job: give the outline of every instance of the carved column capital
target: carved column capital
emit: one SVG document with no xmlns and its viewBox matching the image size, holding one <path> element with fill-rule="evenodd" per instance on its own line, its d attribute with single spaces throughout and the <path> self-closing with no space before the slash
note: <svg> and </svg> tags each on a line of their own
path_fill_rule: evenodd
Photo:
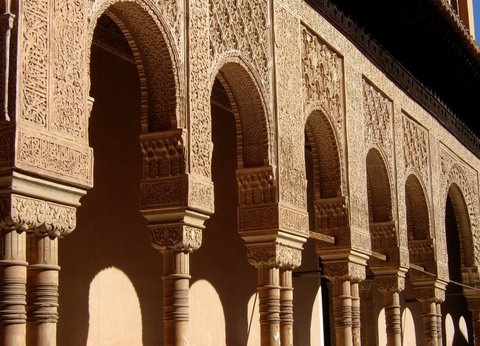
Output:
<svg viewBox="0 0 480 346">
<path fill-rule="evenodd" d="M 368 256 L 361 254 L 347 252 L 343 254 L 337 254 L 336 258 L 333 256 L 322 256 L 324 275 L 331 281 L 334 279 L 341 279 L 356 282 L 364 281 L 366 277 L 366 269 Z"/>
<path fill-rule="evenodd" d="M 247 244 L 247 257 L 250 264 L 256 267 L 260 267 L 264 266 L 269 267 L 276 267 L 284 269 L 293 269 L 301 265 L 301 248 L 296 248 L 277 243 L 269 243 L 267 244 Z"/>
<path fill-rule="evenodd" d="M 420 301 L 430 302 L 441 303 L 445 301 L 446 283 L 442 281 L 436 280 L 431 280 L 428 282 L 424 282 L 412 281 L 412 285 L 414 290 L 416 294 L 417 299 Z"/>
<path fill-rule="evenodd" d="M 0 196 L 0 229 L 32 232 L 42 236 L 57 237 L 62 237 L 72 232 L 76 226 L 76 207 L 80 205 L 79 202 L 80 197 L 84 195 L 85 191 L 83 190 L 55 183 L 13 172 L 12 176 L 4 177 L 0 177 L 0 188 L 9 185 Z"/>
<path fill-rule="evenodd" d="M 161 251 L 172 250 L 182 252 L 191 253 L 199 248 L 202 242 L 202 228 L 194 227 L 188 225 L 176 224 L 165 225 L 150 226 L 152 245 L 154 248 Z"/>
<path fill-rule="evenodd" d="M 376 275 L 374 279 L 378 290 L 383 293 L 387 293 L 400 292 L 405 289 L 405 272 L 399 272 L 389 275 Z"/>
</svg>

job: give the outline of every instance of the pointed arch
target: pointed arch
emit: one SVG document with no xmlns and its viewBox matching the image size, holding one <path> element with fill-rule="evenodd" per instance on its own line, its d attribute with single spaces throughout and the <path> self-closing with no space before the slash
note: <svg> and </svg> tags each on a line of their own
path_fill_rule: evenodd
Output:
<svg viewBox="0 0 480 346">
<path fill-rule="evenodd" d="M 371 223 L 386 222 L 393 221 L 392 204 L 392 199 L 390 181 L 384 158 L 382 156 L 379 150 L 375 148 L 371 148 L 368 153 L 366 158 L 367 180 L 368 205 L 369 207 L 369 219 Z"/>
<path fill-rule="evenodd" d="M 95 2 L 90 17 L 87 40 L 89 48 L 93 44 L 98 22 L 102 16 L 108 16 L 120 29 L 127 40 L 130 47 L 139 76 L 141 91 L 141 112 L 140 116 L 143 133 L 169 130 L 184 126 L 185 122 L 181 105 L 180 90 L 181 86 L 178 68 L 178 59 L 172 39 L 161 16 L 143 0 L 132 1 L 104 0 Z M 87 67 L 90 67 L 90 51 L 87 53 Z"/>
<path fill-rule="evenodd" d="M 311 151 L 313 162 L 314 195 L 315 200 L 331 198 L 341 197 L 342 193 L 341 188 L 342 184 L 341 177 L 341 173 L 340 156 L 338 144 L 334 129 L 326 115 L 321 110 L 315 110 L 310 113 L 307 119 L 305 127 L 305 135 L 306 149 Z"/>
<path fill-rule="evenodd" d="M 215 89 L 222 89 L 228 99 L 228 103 L 235 118 L 237 142 L 237 147 L 238 169 L 245 168 L 267 166 L 270 164 L 270 141 L 271 133 L 267 114 L 267 109 L 257 80 L 252 70 L 241 58 L 235 57 L 230 57 L 220 62 L 213 71 L 211 85 L 211 90 L 212 96 Z"/>
<path fill-rule="evenodd" d="M 410 262 L 425 269 L 427 272 L 436 273 L 436 265 L 433 241 L 430 230 L 431 225 L 430 218 L 430 213 L 426 196 L 427 196 L 425 187 L 417 175 L 412 173 L 407 178 L 405 182 L 405 201 L 406 209 L 407 229 L 408 245 Z M 413 281 L 420 273 L 415 271 L 410 274 Z"/>
<path fill-rule="evenodd" d="M 446 205 L 448 206 L 449 200 L 452 205 L 455 219 L 458 229 L 458 239 L 460 247 L 460 256 L 462 267 L 471 267 L 475 265 L 474 252 L 474 245 L 472 233 L 469 213 L 464 195 L 459 185 L 454 182 L 450 186 L 448 191 Z"/>
<path fill-rule="evenodd" d="M 407 221 L 407 233 L 409 241 L 418 240 L 424 240 L 430 237 L 430 216 L 424 187 L 418 178 L 415 174 L 410 174 L 407 179 L 405 185 L 405 193 Z"/>
</svg>

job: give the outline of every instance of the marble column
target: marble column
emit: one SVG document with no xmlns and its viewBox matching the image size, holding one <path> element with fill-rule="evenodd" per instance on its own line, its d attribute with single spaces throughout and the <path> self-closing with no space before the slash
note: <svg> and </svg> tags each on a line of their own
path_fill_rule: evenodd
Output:
<svg viewBox="0 0 480 346">
<path fill-rule="evenodd" d="M 422 299 L 420 300 L 422 307 L 422 315 L 424 331 L 424 344 L 431 346 L 438 346 L 438 325 L 437 318 L 438 320 L 437 313 L 437 304 L 434 299 Z"/>
<path fill-rule="evenodd" d="M 387 345 L 390 346 L 402 346 L 401 333 L 401 311 L 399 293 L 398 291 L 384 291 L 384 297 L 385 317 L 386 323 Z"/>
<path fill-rule="evenodd" d="M 281 345 L 280 325 L 280 291 L 279 268 L 268 266 L 261 266 L 257 268 L 258 278 L 258 284 L 259 308 L 260 319 L 261 341 L 261 346 Z"/>
<path fill-rule="evenodd" d="M 293 345 L 293 297 L 292 274 L 292 269 L 280 269 L 280 318 L 281 340 L 281 345 L 289 346 Z"/>
<path fill-rule="evenodd" d="M 1 345 L 16 346 L 24 346 L 26 341 L 26 285 L 27 273 L 26 250 L 26 233 L 13 230 L 3 229 L 0 239 L 1 258 L 0 261 L 0 325 Z"/>
<path fill-rule="evenodd" d="M 59 272 L 60 268 L 58 265 L 58 239 L 29 233 L 27 241 L 27 257 L 29 264 L 27 270 L 27 344 L 30 346 L 56 346 L 56 334 L 58 318 L 58 298 Z"/>
<path fill-rule="evenodd" d="M 372 340 L 376 340 L 376 330 L 377 322 L 374 317 L 373 291 L 374 285 L 374 280 L 368 279 L 359 283 L 360 290 L 361 314 L 361 338 L 362 344 L 367 345 L 371 344 Z"/>
<path fill-rule="evenodd" d="M 173 250 L 165 250 L 163 254 L 163 298 L 164 312 L 163 316 L 164 324 L 164 341 L 165 345 L 189 345 L 189 282 L 190 278 L 189 269 L 189 253 Z"/>
<path fill-rule="evenodd" d="M 342 346 L 352 345 L 353 340 L 352 329 L 352 307 L 351 284 L 350 280 L 342 278 L 336 278 L 332 280 L 332 288 L 333 308 L 336 343 L 337 345 Z"/>
<path fill-rule="evenodd" d="M 354 281 L 351 285 L 352 307 L 352 329 L 353 345 L 361 345 L 361 314 L 360 299 L 359 282 Z"/>
</svg>

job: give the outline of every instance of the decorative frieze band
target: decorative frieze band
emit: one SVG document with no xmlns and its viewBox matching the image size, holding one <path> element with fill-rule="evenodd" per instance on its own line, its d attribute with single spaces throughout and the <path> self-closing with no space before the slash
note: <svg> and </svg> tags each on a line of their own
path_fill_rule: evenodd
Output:
<svg viewBox="0 0 480 346">
<path fill-rule="evenodd" d="M 49 136 L 27 128 L 23 129 L 17 130 L 16 160 L 15 163 L 16 167 L 43 175 L 69 182 L 89 187 L 93 185 L 93 152 L 91 148 L 84 146 L 78 146 L 72 142 Z"/>
</svg>

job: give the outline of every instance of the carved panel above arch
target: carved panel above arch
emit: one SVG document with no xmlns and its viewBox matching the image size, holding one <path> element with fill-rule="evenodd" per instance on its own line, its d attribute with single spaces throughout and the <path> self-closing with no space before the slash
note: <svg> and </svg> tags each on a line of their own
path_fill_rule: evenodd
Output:
<svg viewBox="0 0 480 346">
<path fill-rule="evenodd" d="M 308 29 L 304 27 L 302 30 L 302 69 L 304 89 L 304 105 L 306 108 L 313 103 L 319 103 L 333 121 L 335 127 L 338 133 L 342 133 L 344 130 L 345 115 L 344 84 L 344 68 L 343 57 L 335 51 L 320 38 Z"/>
<path fill-rule="evenodd" d="M 393 136 L 393 102 L 382 92 L 365 79 L 363 79 L 363 110 L 365 126 L 365 139 L 368 146 L 375 145 L 379 147 L 386 156 L 390 174 L 392 174 L 394 149 Z"/>
<path fill-rule="evenodd" d="M 409 172 L 416 172 L 420 178 L 421 177 L 429 195 L 430 195 L 430 164 L 429 141 L 429 133 L 424 127 L 409 117 L 406 113 L 402 112 L 403 144 L 403 160 L 405 175 L 406 178 Z"/>
<path fill-rule="evenodd" d="M 237 51 L 252 64 L 260 76 L 263 88 L 269 95 L 270 86 L 269 55 L 269 46 L 270 36 L 269 31 L 268 0 L 209 0 L 209 16 L 210 56 L 214 66 L 223 54 L 230 52 Z"/>
</svg>

